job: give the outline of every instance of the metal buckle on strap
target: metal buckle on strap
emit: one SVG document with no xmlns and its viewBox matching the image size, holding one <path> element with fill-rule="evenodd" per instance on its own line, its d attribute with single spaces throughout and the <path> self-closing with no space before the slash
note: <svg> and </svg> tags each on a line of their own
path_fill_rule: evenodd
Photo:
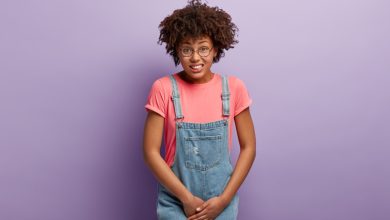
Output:
<svg viewBox="0 0 390 220">
<path fill-rule="evenodd" d="M 178 95 L 172 95 L 171 99 L 174 100 L 175 99 L 179 99 L 181 97 Z"/>
<path fill-rule="evenodd" d="M 230 97 L 230 93 L 225 93 L 227 94 L 222 94 L 221 96 L 223 100 L 228 100 Z"/>
</svg>

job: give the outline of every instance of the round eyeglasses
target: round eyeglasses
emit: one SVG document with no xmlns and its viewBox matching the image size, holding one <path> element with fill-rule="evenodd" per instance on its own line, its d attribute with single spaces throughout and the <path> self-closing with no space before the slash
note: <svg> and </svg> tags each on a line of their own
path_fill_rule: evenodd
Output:
<svg viewBox="0 0 390 220">
<path fill-rule="evenodd" d="M 179 49 L 180 53 L 183 57 L 191 57 L 195 51 L 196 52 L 197 52 L 199 56 L 203 57 L 207 57 L 212 49 L 213 48 L 205 47 L 207 46 L 203 46 L 196 50 L 195 50 L 189 47 L 184 47 Z"/>
</svg>

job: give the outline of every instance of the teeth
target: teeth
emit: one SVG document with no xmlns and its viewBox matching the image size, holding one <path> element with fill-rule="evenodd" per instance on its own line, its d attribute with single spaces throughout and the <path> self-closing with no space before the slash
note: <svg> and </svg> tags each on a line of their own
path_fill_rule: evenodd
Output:
<svg viewBox="0 0 390 220">
<path fill-rule="evenodd" d="M 202 65 L 199 65 L 195 66 L 190 66 L 194 69 L 199 69 L 203 66 Z"/>
</svg>

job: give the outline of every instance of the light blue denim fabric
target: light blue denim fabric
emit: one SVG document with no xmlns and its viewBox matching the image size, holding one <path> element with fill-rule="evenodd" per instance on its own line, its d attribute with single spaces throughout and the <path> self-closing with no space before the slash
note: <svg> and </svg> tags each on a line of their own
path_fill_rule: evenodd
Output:
<svg viewBox="0 0 390 220">
<path fill-rule="evenodd" d="M 191 193 L 205 201 L 222 193 L 231 176 L 233 169 L 230 161 L 230 157 L 228 147 L 228 118 L 218 121 L 206 123 L 191 123 L 178 120 L 183 118 L 180 101 L 180 97 L 175 79 L 170 75 L 173 87 L 172 98 L 175 107 L 176 121 L 176 150 L 174 162 L 171 169 Z M 183 220 L 187 219 L 184 213 L 181 202 L 163 186 L 159 184 L 157 204 L 157 215 L 159 220 Z M 219 220 L 236 220 L 238 212 L 238 197 L 236 194 L 230 203 L 216 219 Z M 227 81 L 227 77 L 223 76 L 223 89 L 221 97 L 223 104 L 222 115 L 228 117 L 230 113 L 230 95 Z"/>
</svg>

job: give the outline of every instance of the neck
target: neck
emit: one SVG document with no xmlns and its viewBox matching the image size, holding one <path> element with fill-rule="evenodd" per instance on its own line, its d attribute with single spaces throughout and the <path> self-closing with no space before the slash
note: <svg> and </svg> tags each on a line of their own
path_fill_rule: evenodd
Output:
<svg viewBox="0 0 390 220">
<path fill-rule="evenodd" d="M 206 75 L 204 79 L 201 80 L 203 81 L 194 81 L 196 80 L 189 78 L 191 77 L 188 77 L 184 70 L 182 71 L 178 74 L 181 79 L 189 83 L 194 84 L 201 84 L 209 82 L 213 77 L 214 73 L 211 72 L 211 71 L 207 74 Z"/>
</svg>

